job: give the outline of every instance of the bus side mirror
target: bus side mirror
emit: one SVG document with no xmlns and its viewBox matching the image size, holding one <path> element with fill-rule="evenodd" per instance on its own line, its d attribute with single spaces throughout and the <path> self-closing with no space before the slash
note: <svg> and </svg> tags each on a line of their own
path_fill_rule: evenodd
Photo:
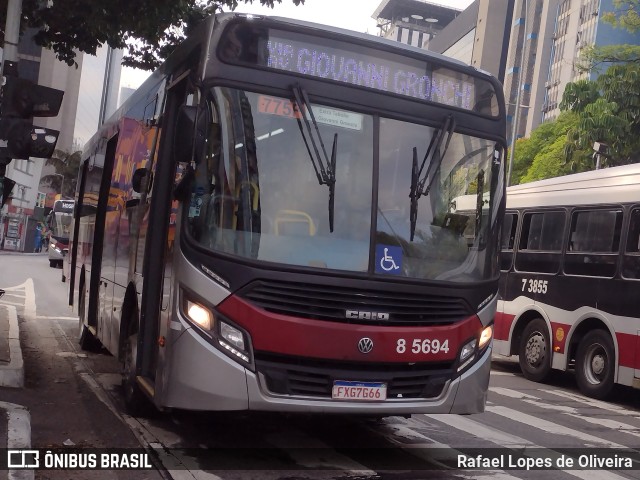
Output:
<svg viewBox="0 0 640 480">
<path fill-rule="evenodd" d="M 151 173 L 149 171 L 147 168 L 142 167 L 135 170 L 132 177 L 132 187 L 135 193 L 142 193 L 142 183 L 144 178 Z"/>
<path fill-rule="evenodd" d="M 205 145 L 206 133 L 206 112 L 196 106 L 182 105 L 180 108 L 175 128 L 173 144 L 173 153 L 177 162 L 184 163 L 188 163 L 194 160 L 197 164 L 202 157 Z"/>
</svg>

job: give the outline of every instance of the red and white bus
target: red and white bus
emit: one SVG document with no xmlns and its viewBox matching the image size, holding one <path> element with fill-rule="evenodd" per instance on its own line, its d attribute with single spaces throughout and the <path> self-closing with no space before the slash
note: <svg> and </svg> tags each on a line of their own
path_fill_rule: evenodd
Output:
<svg viewBox="0 0 640 480">
<path fill-rule="evenodd" d="M 504 208 L 505 110 L 501 84 L 488 74 L 443 56 L 368 35 L 288 19 L 226 14 L 210 18 L 147 80 L 86 145 L 78 185 L 76 214 L 70 260 L 70 302 L 78 306 L 80 343 L 87 349 L 98 341 L 124 363 L 125 400 L 135 410 L 150 398 L 158 408 L 353 413 L 378 416 L 427 412 L 470 414 L 484 409 L 489 378 L 492 334 L 499 277 L 499 236 Z M 474 215 L 476 236 L 466 240 L 450 207 L 451 198 L 470 194 L 486 200 L 487 215 Z"/>
<path fill-rule="evenodd" d="M 60 199 L 55 201 L 51 212 L 47 220 L 47 226 L 50 232 L 48 240 L 48 255 L 50 267 L 62 268 L 64 257 L 68 254 L 69 238 L 73 220 L 74 200 L 68 200 Z"/>
<path fill-rule="evenodd" d="M 577 383 L 582 392 L 592 397 L 605 398 L 616 383 L 640 388 L 640 311 L 636 293 L 640 287 L 640 165 L 636 164 L 576 174 L 514 186 L 507 189 L 507 208 L 502 238 L 500 299 L 495 327 L 495 353 L 503 355 L 519 355 L 519 362 L 525 377 L 535 381 L 543 381 L 553 369 L 564 370 L 575 369 Z"/>
</svg>

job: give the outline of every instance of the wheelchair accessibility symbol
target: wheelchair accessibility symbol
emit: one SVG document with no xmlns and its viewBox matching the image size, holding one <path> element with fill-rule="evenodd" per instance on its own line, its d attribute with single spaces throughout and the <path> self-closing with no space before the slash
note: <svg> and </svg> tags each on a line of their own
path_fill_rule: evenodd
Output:
<svg viewBox="0 0 640 480">
<path fill-rule="evenodd" d="M 382 273 L 398 275 L 401 273 L 402 261 L 402 248 L 398 246 L 384 245 L 376 245 L 376 273 Z"/>
</svg>

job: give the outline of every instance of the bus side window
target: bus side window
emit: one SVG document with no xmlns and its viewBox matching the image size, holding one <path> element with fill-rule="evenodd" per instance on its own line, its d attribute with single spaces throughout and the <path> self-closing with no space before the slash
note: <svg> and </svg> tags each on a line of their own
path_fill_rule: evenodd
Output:
<svg viewBox="0 0 640 480">
<path fill-rule="evenodd" d="M 626 253 L 636 253 L 640 252 L 640 209 L 634 209 L 631 213 L 629 230 L 626 249 Z"/>
<path fill-rule="evenodd" d="M 623 216 L 621 210 L 607 210 L 600 209 L 596 210 L 575 211 L 571 219 L 571 230 L 568 247 L 570 247 L 565 258 L 564 270 L 566 274 L 605 277 L 609 278 L 615 275 L 622 227 L 622 220 Z"/>
<path fill-rule="evenodd" d="M 520 271 L 544 273 L 555 273 L 559 270 L 563 240 L 565 220 L 565 211 L 542 211 L 540 212 L 528 212 L 523 215 L 522 229 L 515 262 L 515 268 Z"/>
<path fill-rule="evenodd" d="M 502 271 L 507 271 L 511 268 L 513 257 L 513 251 L 515 243 L 515 239 L 518 217 L 516 213 L 505 213 L 504 222 L 502 231 L 501 242 L 500 267 Z"/>
<path fill-rule="evenodd" d="M 628 234 L 625 251 L 622 264 L 622 276 L 626 278 L 635 279 L 640 279 L 640 208 L 636 208 L 631 211 Z"/>
</svg>

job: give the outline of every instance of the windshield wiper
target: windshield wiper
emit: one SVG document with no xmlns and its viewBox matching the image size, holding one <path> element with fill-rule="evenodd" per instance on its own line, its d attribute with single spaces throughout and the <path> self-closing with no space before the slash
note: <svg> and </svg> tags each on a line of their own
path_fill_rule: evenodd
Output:
<svg viewBox="0 0 640 480">
<path fill-rule="evenodd" d="M 297 85 L 292 88 L 294 95 L 296 106 L 300 114 L 298 120 L 299 127 L 310 159 L 320 185 L 328 185 L 329 189 L 329 220 L 330 232 L 334 231 L 334 214 L 336 171 L 336 161 L 338 133 L 334 134 L 333 143 L 330 160 L 327 154 L 321 134 L 306 91 L 301 86 Z M 315 129 L 322 153 L 321 154 L 316 141 L 314 137 L 309 118 Z M 303 122 L 305 126 L 308 136 L 311 142 L 312 150 L 303 129 Z M 308 118 L 305 113 L 308 112 Z"/>
<path fill-rule="evenodd" d="M 413 152 L 410 195 L 411 202 L 410 207 L 410 241 L 413 241 L 414 237 L 417 220 L 418 201 L 421 196 L 427 196 L 429 193 L 450 143 L 455 126 L 455 122 L 452 116 L 447 116 L 442 125 L 435 133 L 432 137 L 426 153 L 419 169 L 418 162 L 417 148 L 413 147 Z M 421 175 L 428 161 L 428 166 L 424 175 Z M 442 150 L 441 149 L 446 134 L 446 141 Z M 434 164 L 433 174 L 430 177 L 430 173 Z"/>
</svg>

